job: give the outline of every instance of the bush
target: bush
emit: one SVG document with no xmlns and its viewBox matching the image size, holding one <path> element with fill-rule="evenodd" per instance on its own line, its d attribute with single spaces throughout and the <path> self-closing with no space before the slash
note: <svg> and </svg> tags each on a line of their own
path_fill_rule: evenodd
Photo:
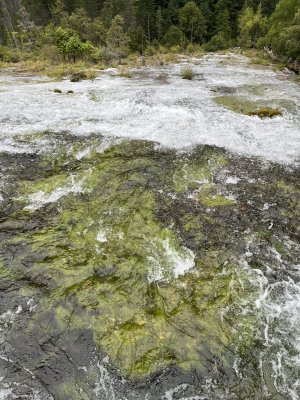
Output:
<svg viewBox="0 0 300 400">
<path fill-rule="evenodd" d="M 78 82 L 82 80 L 92 80 L 96 78 L 97 74 L 95 70 L 84 70 L 86 71 L 81 71 L 73 73 L 70 78 L 70 81 L 73 82 Z"/>
<path fill-rule="evenodd" d="M 230 45 L 226 40 L 223 35 L 219 33 L 219 34 L 216 35 L 207 43 L 202 47 L 207 51 L 215 52 L 213 51 L 215 51 L 227 49 Z"/>
<path fill-rule="evenodd" d="M 170 47 L 180 45 L 182 44 L 184 40 L 184 36 L 182 31 L 177 27 L 175 26 L 171 26 L 167 32 L 165 34 L 162 41 L 165 45 Z"/>
<path fill-rule="evenodd" d="M 119 69 L 119 77 L 127 78 L 131 78 L 132 76 L 132 75 L 129 69 L 127 68 L 122 67 L 122 68 Z"/>
<path fill-rule="evenodd" d="M 157 52 L 156 48 L 154 46 L 151 45 L 147 46 L 147 47 L 145 51 L 145 55 L 148 56 L 152 56 L 156 54 Z"/>
<path fill-rule="evenodd" d="M 191 44 L 191 43 L 186 47 L 186 51 L 189 55 L 196 54 L 201 54 L 202 52 L 201 46 L 198 44 Z"/>
<path fill-rule="evenodd" d="M 19 54 L 16 53 L 16 51 L 10 49 L 4 46 L 0 46 L 0 61 L 5 62 L 10 62 L 15 63 L 20 61 L 20 57 Z"/>
<path fill-rule="evenodd" d="M 182 79 L 188 80 L 192 80 L 194 76 L 194 72 L 192 68 L 187 66 L 188 67 L 184 67 L 181 72 Z"/>
<path fill-rule="evenodd" d="M 174 46 L 173 45 L 170 49 L 170 52 L 174 54 L 179 54 L 180 52 L 180 46 L 178 45 Z"/>
<path fill-rule="evenodd" d="M 48 44 L 41 46 L 39 53 L 39 58 L 41 58 L 43 60 L 48 60 L 52 62 L 53 63 L 59 63 L 63 61 L 63 58 L 57 46 L 55 45 L 46 45 Z"/>
</svg>

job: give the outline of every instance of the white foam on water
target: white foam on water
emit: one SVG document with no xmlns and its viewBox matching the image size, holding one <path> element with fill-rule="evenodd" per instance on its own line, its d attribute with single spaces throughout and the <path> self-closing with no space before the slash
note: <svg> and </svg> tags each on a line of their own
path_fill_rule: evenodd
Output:
<svg viewBox="0 0 300 400">
<path fill-rule="evenodd" d="M 89 156 L 90 156 L 92 149 L 89 147 L 86 148 L 78 152 L 75 156 L 76 159 L 80 161 L 81 160 Z"/>
<path fill-rule="evenodd" d="M 195 256 L 193 252 L 189 249 L 185 247 L 182 247 L 182 254 L 180 254 L 170 245 L 170 241 L 167 239 L 163 241 L 163 246 L 165 250 L 166 254 L 171 266 L 174 277 L 177 278 L 182 275 L 183 275 L 190 270 L 195 267 Z"/>
<path fill-rule="evenodd" d="M 17 143 L 11 139 L 9 140 L 8 141 L 5 137 L 4 140 L 0 140 L 0 148 L 0 152 L 14 154 L 30 154 L 34 153 L 34 151 L 30 146 L 29 144 L 22 144 Z M 1 133 L 0 135 L 0 139 L 1 139 Z"/>
<path fill-rule="evenodd" d="M 114 387 L 114 380 L 107 370 L 103 364 L 99 362 L 97 365 L 97 367 L 100 373 L 99 379 L 96 383 L 94 391 L 98 399 L 102 398 L 112 400 L 116 400 L 116 397 Z"/>
<path fill-rule="evenodd" d="M 13 389 L 0 389 L 0 400 L 7 400 L 8 398 L 12 393 Z"/>
<path fill-rule="evenodd" d="M 173 278 L 177 279 L 179 276 L 183 275 L 195 267 L 195 255 L 191 250 L 183 246 L 178 250 L 173 247 L 168 238 L 160 242 L 152 243 L 150 247 L 152 251 L 152 254 L 148 256 L 148 283 L 154 282 L 167 281 Z"/>
<path fill-rule="evenodd" d="M 101 230 L 98 231 L 96 238 L 97 241 L 101 243 L 106 243 L 108 242 L 107 233 L 106 231 L 101 229 Z"/>
<path fill-rule="evenodd" d="M 45 205 L 51 203 L 55 203 L 63 197 L 68 195 L 72 193 L 76 194 L 85 192 L 81 182 L 76 182 L 74 176 L 71 176 L 69 183 L 66 186 L 58 188 L 49 193 L 45 193 L 44 191 L 39 191 L 34 193 L 30 195 L 28 199 L 30 204 L 25 207 L 25 209 L 30 210 L 35 210 L 39 209 Z"/>
<path fill-rule="evenodd" d="M 227 184 L 237 184 L 240 180 L 239 178 L 235 177 L 227 177 L 224 183 Z"/>
<path fill-rule="evenodd" d="M 31 83 L 20 85 L 17 77 L 14 85 L 10 85 L 0 95 L 1 112 L 0 125 L 0 136 L 7 138 L 13 133 L 20 134 L 43 130 L 60 131 L 64 130 L 77 135 L 85 135 L 96 133 L 112 136 L 151 140 L 165 146 L 181 149 L 200 143 L 221 146 L 238 153 L 259 156 L 266 159 L 286 163 L 293 163 L 299 155 L 300 144 L 299 113 L 300 96 L 299 85 L 287 79 L 281 80 L 281 76 L 269 69 L 259 69 L 246 63 L 242 56 L 233 56 L 231 64 L 228 57 L 215 55 L 192 61 L 195 73 L 204 77 L 193 81 L 182 80 L 180 73 L 183 65 L 172 65 L 164 67 L 145 68 L 138 78 L 126 79 L 103 73 L 97 80 L 74 83 L 67 81 L 37 84 Z M 210 89 L 224 85 L 236 88 L 251 85 L 270 85 L 266 96 L 293 102 L 296 111 L 287 110 L 282 117 L 267 120 L 236 114 L 214 103 L 213 97 L 217 94 Z M 59 95 L 52 92 L 58 86 L 64 93 L 71 88 L 75 93 L 74 97 L 65 94 Z M 167 76 L 169 84 L 163 84 L 156 78 L 161 73 Z"/>
<path fill-rule="evenodd" d="M 163 397 L 161 397 L 161 400 L 174 400 L 178 398 L 178 394 L 183 391 L 184 392 L 188 387 L 188 385 L 186 384 L 182 384 L 180 385 L 167 391 Z M 194 396 L 190 397 L 180 397 L 180 400 L 205 400 L 208 398 L 205 396 Z"/>
<path fill-rule="evenodd" d="M 260 326 L 258 332 L 258 339 L 262 342 L 264 347 L 260 355 L 260 365 L 262 378 L 271 371 L 269 378 L 272 382 L 276 391 L 291 400 L 299 400 L 300 386 L 300 347 L 299 343 L 300 333 L 300 281 L 299 283 L 300 271 L 298 266 L 286 265 L 283 260 L 281 255 L 274 248 L 266 249 L 276 262 L 278 266 L 277 268 L 275 264 L 267 268 L 267 273 L 279 271 L 284 272 L 286 279 L 281 278 L 271 282 L 265 274 L 260 270 L 251 268 L 245 258 L 241 263 L 246 269 L 253 285 L 258 289 L 257 296 L 255 303 L 256 315 Z M 290 271 L 294 271 L 295 280 L 288 276 Z M 247 252 L 246 258 L 251 257 L 253 253 Z M 265 382 L 265 389 L 267 393 L 270 389 Z"/>
</svg>

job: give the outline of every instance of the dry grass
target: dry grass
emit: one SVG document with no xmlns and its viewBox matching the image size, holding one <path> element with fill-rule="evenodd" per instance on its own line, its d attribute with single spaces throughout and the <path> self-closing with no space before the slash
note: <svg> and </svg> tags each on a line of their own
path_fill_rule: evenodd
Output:
<svg viewBox="0 0 300 400">
<path fill-rule="evenodd" d="M 188 80 L 192 80 L 194 77 L 194 72 L 192 68 L 188 66 L 182 69 L 181 74 L 182 79 Z"/>
<path fill-rule="evenodd" d="M 119 77 L 128 78 L 132 78 L 132 75 L 130 69 L 129 69 L 125 67 L 121 67 L 120 69 L 119 67 L 119 71 L 118 75 Z"/>
</svg>

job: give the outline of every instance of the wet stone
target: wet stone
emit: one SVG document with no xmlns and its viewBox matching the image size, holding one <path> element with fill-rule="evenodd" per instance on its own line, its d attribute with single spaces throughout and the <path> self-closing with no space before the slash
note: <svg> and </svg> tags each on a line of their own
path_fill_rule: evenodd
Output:
<svg viewBox="0 0 300 400">
<path fill-rule="evenodd" d="M 46 132 L 43 137 L 48 140 L 52 156 L 46 151 L 28 163 L 27 155 L 17 160 L 27 166 L 26 173 L 19 173 L 19 165 L 8 159 L 10 173 L 16 177 L 11 184 L 13 204 L 4 213 L 0 226 L 0 289 L 0 351 L 6 358 L 1 358 L 0 377 L 5 376 L 0 387 L 11 387 L 15 396 L 26 396 L 29 388 L 60 400 L 75 399 L 132 400 L 194 397 L 224 399 L 224 394 L 230 392 L 229 400 L 241 399 L 241 392 L 250 398 L 263 398 L 264 386 L 258 366 L 257 349 L 264 346 L 258 340 L 262 322 L 255 305 L 261 289 L 257 281 L 262 274 L 271 285 L 275 282 L 284 283 L 296 272 L 290 267 L 299 256 L 297 233 L 297 202 L 299 191 L 299 169 L 262 163 L 257 159 L 237 156 L 212 146 L 198 146 L 189 153 L 178 154 L 172 150 L 156 150 L 154 143 L 143 141 L 112 142 L 104 151 L 97 151 L 105 140 L 101 137 L 79 138 Z M 88 142 L 93 150 L 85 158 L 78 160 L 75 156 L 86 148 Z M 236 374 L 236 362 L 243 372 L 243 379 Z"/>
</svg>

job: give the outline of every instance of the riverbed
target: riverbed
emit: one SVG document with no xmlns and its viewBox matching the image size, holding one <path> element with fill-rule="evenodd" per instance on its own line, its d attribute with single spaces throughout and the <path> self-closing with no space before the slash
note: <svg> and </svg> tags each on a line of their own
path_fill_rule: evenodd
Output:
<svg viewBox="0 0 300 400">
<path fill-rule="evenodd" d="M 290 72 L 252 65 L 248 58 L 235 54 L 185 59 L 180 64 L 133 69 L 131 78 L 120 77 L 115 69 L 103 70 L 95 80 L 72 83 L 67 79 L 57 83 L 47 78 L 1 71 L 0 80 L 0 399 L 185 400 L 291 400 L 300 399 L 300 270 L 299 219 L 300 89 Z M 242 112 L 263 107 L 279 108 L 281 115 L 264 119 Z M 194 80 L 182 80 L 181 71 L 187 66 L 193 68 Z"/>
</svg>

